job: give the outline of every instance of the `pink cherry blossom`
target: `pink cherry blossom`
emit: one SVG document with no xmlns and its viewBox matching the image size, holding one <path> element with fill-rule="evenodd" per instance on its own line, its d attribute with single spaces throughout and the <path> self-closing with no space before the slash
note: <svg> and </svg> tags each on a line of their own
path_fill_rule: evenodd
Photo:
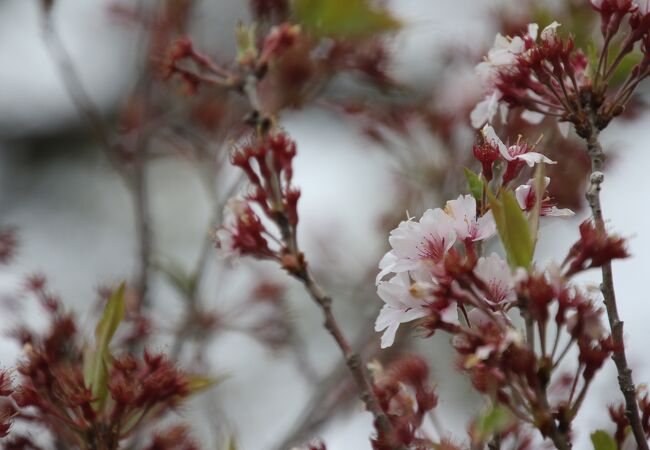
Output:
<svg viewBox="0 0 650 450">
<path fill-rule="evenodd" d="M 489 256 L 479 258 L 476 266 L 474 272 L 478 278 L 486 284 L 489 296 L 487 300 L 493 303 L 510 302 L 516 300 L 516 295 L 514 290 L 515 284 L 511 271 L 506 261 L 501 258 L 498 254 L 493 253 Z"/>
<path fill-rule="evenodd" d="M 381 340 L 381 348 L 387 348 L 393 344 L 397 330 L 400 324 L 408 322 L 427 316 L 428 312 L 425 299 L 424 299 L 435 285 L 424 282 L 412 284 L 408 272 L 400 272 L 389 280 L 380 282 L 377 291 L 379 296 L 385 303 L 378 316 L 375 325 L 375 332 L 384 331 Z"/>
<path fill-rule="evenodd" d="M 531 211 L 534 207 L 536 200 L 535 183 L 535 179 L 530 179 L 526 184 L 518 187 L 515 191 L 515 195 L 518 203 L 524 211 Z M 545 193 L 542 197 L 540 212 L 541 217 L 542 216 L 569 217 L 575 215 L 572 210 L 565 208 L 559 209 Z M 550 182 L 550 178 L 545 176 L 544 183 L 544 188 L 545 192 Z"/>
<path fill-rule="evenodd" d="M 503 120 L 508 110 L 507 105 L 500 103 L 503 94 L 495 87 L 495 82 L 501 69 L 515 63 L 517 56 L 521 54 L 525 49 L 525 40 L 521 37 L 510 38 L 497 34 L 493 47 L 489 51 L 484 61 L 478 64 L 476 68 L 476 72 L 488 92 L 485 98 L 475 107 L 470 116 L 472 126 L 478 128 L 487 122 L 491 123 L 499 110 L 501 114 Z M 538 28 L 536 24 L 530 24 L 527 37 L 534 40 L 536 37 Z"/>
<path fill-rule="evenodd" d="M 409 220 L 401 222 L 399 226 L 390 233 L 389 242 L 392 249 L 384 255 L 379 264 L 380 272 L 377 277 L 377 282 L 390 272 L 398 273 L 417 269 L 439 263 L 447 252 L 456 241 L 456 233 L 450 218 L 441 208 L 426 210 L 419 222 Z"/>
<path fill-rule="evenodd" d="M 530 151 L 531 147 L 525 144 L 518 143 L 510 146 L 506 146 L 497 135 L 493 127 L 489 125 L 485 125 L 481 131 L 484 139 L 489 143 L 497 148 L 503 158 L 507 161 L 511 161 L 516 160 L 525 162 L 529 167 L 533 167 L 536 163 L 556 164 L 556 163 L 541 153 Z"/>
<path fill-rule="evenodd" d="M 513 98 L 525 97 L 520 103 L 524 108 L 520 117 L 530 123 L 537 124 L 547 115 L 557 115 L 562 106 L 555 98 L 546 98 L 550 94 L 539 88 L 540 82 L 535 73 L 530 72 L 531 62 L 533 66 L 537 61 L 540 48 L 548 49 L 552 48 L 558 51 L 563 48 L 563 43 L 557 33 L 559 22 L 553 22 L 538 33 L 539 27 L 536 23 L 530 23 L 525 34 L 511 38 L 497 34 L 494 44 L 483 61 L 476 66 L 476 73 L 484 89 L 485 96 L 470 113 L 471 125 L 477 129 L 487 123 L 492 123 L 496 115 L 500 112 L 501 120 L 505 121 L 509 108 L 513 106 Z M 574 79 L 582 79 L 584 70 L 576 65 L 571 72 Z M 518 86 L 512 86 L 513 80 L 517 80 Z"/>
<path fill-rule="evenodd" d="M 446 205 L 445 210 L 452 221 L 452 224 L 458 238 L 462 240 L 468 239 L 472 241 L 484 240 L 495 234 L 496 230 L 496 226 L 491 211 L 481 217 L 477 218 L 476 209 L 476 201 L 472 195 L 461 195 L 455 200 L 448 201 Z"/>
</svg>

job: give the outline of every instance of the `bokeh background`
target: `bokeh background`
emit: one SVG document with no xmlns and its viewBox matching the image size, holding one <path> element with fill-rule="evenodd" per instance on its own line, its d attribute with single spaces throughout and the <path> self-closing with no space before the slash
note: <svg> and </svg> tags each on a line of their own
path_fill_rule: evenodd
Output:
<svg viewBox="0 0 650 450">
<path fill-rule="evenodd" d="M 138 267 L 136 223 L 129 194 L 74 105 L 44 36 L 40 2 L 33 0 L 1 0 L 0 11 L 0 225 L 16 227 L 20 245 L 13 263 L 0 269 L 0 299 L 10 307 L 0 315 L 0 327 L 6 331 L 23 319 L 35 327 L 44 326 L 41 312 L 27 302 L 19 306 L 25 275 L 36 272 L 47 274 L 50 285 L 90 330 L 97 314 L 97 288 L 132 278 Z M 408 123 L 408 133 L 396 133 L 385 127 L 383 141 L 376 138 L 358 121 L 322 100 L 282 112 L 279 122 L 296 141 L 295 184 L 302 189 L 300 241 L 323 285 L 334 294 L 335 311 L 349 335 L 370 354 L 385 360 L 391 353 L 376 353 L 379 336 L 371 330 L 380 302 L 373 291 L 376 265 L 387 246 L 387 231 L 407 214 L 403 191 L 427 185 L 411 214 L 418 217 L 425 207 L 437 207 L 464 185 L 460 172 L 440 182 L 427 184 L 426 177 L 445 167 L 450 157 L 444 141 L 421 122 Z M 320 314 L 299 286 L 272 265 L 250 261 L 226 264 L 211 253 L 200 296 L 207 308 L 229 308 L 245 300 L 261 279 L 283 285 L 291 327 L 290 344 L 273 347 L 235 329 L 217 329 L 204 342 L 202 364 L 213 373 L 228 375 L 226 380 L 182 410 L 206 448 L 219 448 L 227 435 L 234 434 L 241 450 L 281 449 L 307 419 L 311 436 L 321 436 L 331 450 L 367 449 L 371 423 L 352 393 L 335 389 L 347 376 L 337 374 L 338 352 L 320 325 Z M 384 42 L 391 61 L 386 70 L 391 78 L 409 87 L 410 94 L 428 98 L 431 109 L 466 125 L 454 133 L 470 154 L 472 138 L 466 106 L 481 96 L 472 68 L 492 42 L 494 34 L 508 20 L 526 20 L 532 7 L 526 1 L 400 0 L 386 4 L 404 26 Z M 647 346 L 650 341 L 648 285 L 650 278 L 650 214 L 648 210 L 648 168 L 650 164 L 650 115 L 641 91 L 634 114 L 612 125 L 601 137 L 611 157 L 603 193 L 604 210 L 611 228 L 629 238 L 632 258 L 615 264 L 615 281 L 636 383 L 650 380 Z M 114 6 L 135 7 L 133 0 L 57 0 L 52 15 L 58 34 L 86 91 L 107 123 L 117 123 L 143 62 L 141 29 L 116 14 Z M 202 180 L 204 161 L 184 155 L 168 156 L 171 145 L 162 132 L 156 144 L 167 151 L 163 156 L 150 159 L 146 171 L 155 257 L 180 267 L 191 268 L 199 258 L 214 218 L 215 198 Z M 482 407 L 479 399 L 473 396 L 465 379 L 456 373 L 447 337 L 438 335 L 424 341 L 404 331 L 401 348 L 426 354 L 440 393 L 439 420 L 452 432 L 462 437 L 470 416 Z M 251 21 L 248 3 L 234 0 L 196 1 L 189 19 L 191 35 L 211 54 L 228 61 L 235 53 L 233 31 L 236 20 Z M 185 305 L 164 274 L 154 271 L 149 288 L 156 331 L 152 345 L 167 350 L 173 345 L 167 336 L 183 318 Z M 578 420 L 577 449 L 589 449 L 588 432 L 609 426 L 604 406 L 618 398 L 613 364 L 609 361 L 593 388 Z M 581 209 L 573 219 L 545 222 L 536 260 L 561 259 L 587 213 Z M 341 76 L 327 88 L 331 99 L 352 94 L 395 99 L 366 89 L 361 82 Z M 12 339 L 0 337 L 0 363 L 11 367 L 21 351 Z M 568 4 L 588 10 L 587 2 L 556 2 L 544 6 L 565 15 Z M 226 186 L 231 186 L 234 174 L 225 168 L 216 182 Z M 192 363 L 190 343 L 181 357 Z M 575 161 L 564 170 L 581 170 Z M 560 192 L 573 189 L 568 185 L 555 188 Z"/>
</svg>

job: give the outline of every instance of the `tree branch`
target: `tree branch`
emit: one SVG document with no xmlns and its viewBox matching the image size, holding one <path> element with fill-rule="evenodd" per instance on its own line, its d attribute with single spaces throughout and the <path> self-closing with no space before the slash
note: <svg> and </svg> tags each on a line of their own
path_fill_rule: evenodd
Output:
<svg viewBox="0 0 650 450">
<path fill-rule="evenodd" d="M 358 390 L 359 396 L 366 406 L 367 409 L 373 414 L 377 428 L 389 436 L 392 434 L 392 426 L 387 416 L 380 406 L 378 400 L 373 391 L 372 384 L 368 376 L 366 369 L 363 365 L 359 354 L 355 353 L 347 340 L 343 334 L 333 314 L 331 307 L 332 300 L 319 285 L 315 282 L 310 271 L 304 266 L 303 270 L 294 275 L 303 283 L 305 288 L 312 298 L 322 310 L 324 317 L 324 326 L 336 342 L 342 353 L 349 371 L 352 375 Z M 403 445 L 395 449 L 404 450 Z"/>
<path fill-rule="evenodd" d="M 649 450 L 641 421 L 636 396 L 636 391 L 632 376 L 632 372 L 628 365 L 624 344 L 624 335 L 623 322 L 619 317 L 616 300 L 611 262 L 602 265 L 602 282 L 600 286 L 603 296 L 611 331 L 612 338 L 615 348 L 612 357 L 617 369 L 619 386 L 624 398 L 626 406 L 626 415 L 639 450 Z M 587 151 L 592 164 L 589 186 L 586 193 L 586 198 L 591 209 L 593 219 L 597 230 L 604 233 L 605 229 L 600 197 L 601 186 L 604 180 L 603 168 L 605 157 L 602 147 L 598 139 L 598 132 L 592 124 L 586 137 Z"/>
</svg>

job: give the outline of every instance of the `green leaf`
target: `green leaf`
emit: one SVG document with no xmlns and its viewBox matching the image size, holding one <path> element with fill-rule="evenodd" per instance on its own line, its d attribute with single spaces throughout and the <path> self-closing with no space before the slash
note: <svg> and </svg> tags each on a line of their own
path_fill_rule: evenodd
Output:
<svg viewBox="0 0 650 450">
<path fill-rule="evenodd" d="M 465 176 L 467 180 L 471 195 L 475 198 L 478 203 L 482 202 L 483 194 L 484 184 L 479 175 L 476 174 L 468 168 L 464 167 Z"/>
<path fill-rule="evenodd" d="M 249 64 L 257 57 L 256 38 L 256 25 L 245 26 L 241 21 L 236 24 L 235 30 L 235 34 L 237 53 L 237 60 L 239 64 Z"/>
<path fill-rule="evenodd" d="M 481 442 L 489 438 L 495 434 L 503 431 L 513 424 L 515 419 L 508 409 L 500 405 L 496 405 L 478 418 L 475 425 L 476 439 Z"/>
<path fill-rule="evenodd" d="M 591 434 L 591 440 L 593 444 L 595 450 L 617 450 L 617 446 L 616 442 L 610 434 L 603 430 L 598 430 Z"/>
<path fill-rule="evenodd" d="M 623 84 L 626 79 L 631 72 L 634 66 L 640 63 L 643 57 L 643 53 L 637 50 L 636 50 L 629 53 L 624 56 L 619 64 L 614 71 L 612 75 L 611 81 L 612 85 L 618 85 Z"/>
<path fill-rule="evenodd" d="M 228 375 L 224 375 L 212 377 L 208 377 L 197 375 L 193 375 L 189 374 L 191 375 L 187 375 L 190 393 L 193 394 L 199 393 L 207 390 L 213 387 L 228 378 Z"/>
<path fill-rule="evenodd" d="M 117 328 L 124 317 L 125 311 L 125 301 L 124 297 L 125 289 L 125 285 L 123 282 L 111 296 L 106 304 L 101 318 L 96 327 L 95 334 L 95 348 L 88 347 L 84 357 L 84 379 L 86 386 L 90 388 L 95 401 L 92 405 L 96 411 L 102 410 L 108 394 L 108 367 L 112 358 L 109 350 L 109 346 Z"/>
<path fill-rule="evenodd" d="M 599 55 L 599 48 L 592 43 L 588 43 L 586 55 L 588 60 L 588 65 L 587 69 L 588 73 L 588 77 L 592 80 L 595 80 L 596 72 L 598 67 Z"/>
<path fill-rule="evenodd" d="M 487 192 L 496 225 L 510 264 L 512 268 L 521 267 L 528 268 L 532 262 L 535 245 L 528 222 L 515 197 L 510 191 L 502 190 L 498 200 L 491 192 Z"/>
<path fill-rule="evenodd" d="M 308 31 L 318 36 L 328 36 L 338 38 L 357 38 L 366 37 L 374 34 L 399 29 L 400 23 L 386 10 L 373 7 L 371 0 L 293 0 L 292 8 L 298 22 Z"/>
</svg>

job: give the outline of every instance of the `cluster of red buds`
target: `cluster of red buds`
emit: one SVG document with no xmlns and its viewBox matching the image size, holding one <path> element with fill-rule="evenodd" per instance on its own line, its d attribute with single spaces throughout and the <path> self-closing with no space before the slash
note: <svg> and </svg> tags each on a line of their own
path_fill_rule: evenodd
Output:
<svg viewBox="0 0 650 450">
<path fill-rule="evenodd" d="M 509 410 L 515 418 L 526 423 L 534 423 L 545 437 L 557 438 L 557 431 L 561 429 L 568 439 L 571 423 L 582 403 L 595 374 L 616 349 L 606 332 L 601 317 L 601 311 L 556 268 L 543 273 L 532 269 L 527 272 L 522 270 L 514 277 L 498 256 L 477 259 L 475 252 L 468 244 L 465 253 L 453 248 L 446 253 L 442 262 L 435 269 L 435 284 L 426 289 L 416 283 L 409 288 L 409 294 L 420 301 L 424 311 L 418 325 L 430 335 L 439 330 L 451 334 L 453 345 L 458 354 L 458 368 L 469 375 L 475 388 Z M 553 403 L 548 402 L 547 388 L 561 382 L 557 369 L 571 349 L 577 349 L 578 363 L 570 382 L 570 389 L 566 396 Z M 527 319 L 525 332 L 516 327 L 507 313 L 514 309 Z M 613 254 L 602 246 L 592 256 L 600 262 Z M 459 320 L 448 314 L 450 308 L 457 306 L 463 319 Z"/>
<path fill-rule="evenodd" d="M 243 90 L 249 76 L 262 77 L 272 62 L 282 57 L 288 50 L 294 46 L 300 34 L 300 27 L 286 22 L 270 29 L 269 33 L 262 39 L 261 44 L 258 49 L 257 40 L 253 28 L 247 28 L 242 25 L 237 28 L 238 46 L 238 56 L 237 61 L 240 71 L 231 71 L 214 62 L 210 57 L 198 51 L 193 47 L 192 40 L 186 36 L 180 37 L 170 45 L 160 63 L 160 72 L 163 79 L 168 79 L 174 75 L 178 75 L 187 94 L 194 94 L 202 83 L 206 85 L 214 85 Z"/>
<path fill-rule="evenodd" d="M 373 450 L 388 450 L 404 446 L 408 448 L 430 448 L 433 439 L 422 430 L 422 426 L 429 412 L 436 407 L 438 400 L 429 378 L 429 369 L 425 360 L 420 357 L 406 354 L 385 369 L 375 366 L 374 375 L 374 391 L 380 403 L 381 407 L 387 415 L 392 425 L 392 432 L 390 436 L 381 432 L 372 440 Z"/>
<path fill-rule="evenodd" d="M 218 247 L 227 253 L 232 253 L 255 256 L 262 259 L 275 259 L 281 262 L 286 269 L 292 271 L 298 270 L 303 263 L 297 255 L 296 232 L 298 221 L 297 203 L 301 192 L 292 185 L 293 170 L 292 163 L 296 153 L 296 144 L 283 132 L 275 132 L 255 139 L 250 143 L 236 148 L 232 156 L 232 163 L 243 170 L 251 185 L 251 192 L 243 199 L 231 200 L 224 226 L 215 233 Z M 269 220 L 279 230 L 279 236 L 268 229 L 266 224 Z M 260 218 L 254 208 L 258 209 L 265 219 Z"/>
<path fill-rule="evenodd" d="M 444 209 L 427 210 L 418 221 L 409 218 L 390 233 L 391 250 L 379 262 L 378 294 L 385 303 L 377 319 L 376 331 L 384 331 L 382 347 L 390 346 L 401 323 L 413 322 L 429 336 L 440 330 L 453 336 L 452 343 L 458 355 L 458 367 L 469 376 L 476 390 L 490 397 L 493 403 L 508 410 L 516 422 L 531 424 L 559 448 L 567 448 L 571 440 L 571 425 L 582 404 L 595 376 L 607 359 L 619 351 L 620 346 L 607 332 L 602 319 L 602 312 L 586 294 L 570 282 L 576 273 L 628 256 L 623 239 L 599 231 L 588 221 L 580 227 L 581 237 L 560 267 L 553 265 L 542 271 L 532 263 L 539 216 L 572 214 L 553 205 L 546 191 L 550 179 L 543 177 L 541 163 L 555 163 L 520 140 L 508 147 L 498 137 L 490 125 L 482 129 L 482 138 L 472 151 L 482 166 L 482 174 L 466 173 L 472 193 L 447 202 Z M 496 254 L 481 257 L 482 241 L 491 237 L 498 229 L 509 263 Z M 536 177 L 515 189 L 512 182 L 520 178 L 525 167 L 537 165 Z M 569 354 L 577 356 L 568 380 L 559 373 Z M 524 318 L 524 327 L 518 326 L 511 317 L 515 310 Z M 559 385 L 567 387 L 563 395 L 551 398 L 550 393 Z M 486 438 L 480 432 L 471 437 Z M 517 235 L 522 228 L 527 236 Z M 383 280 L 392 273 L 392 279 Z"/>
<path fill-rule="evenodd" d="M 592 7 L 601 15 L 601 31 L 605 42 L 599 52 L 596 67 L 591 67 L 592 76 L 587 74 L 588 59 L 580 49 L 575 49 L 573 39 L 560 37 L 557 32 L 558 23 L 554 22 L 538 33 L 538 24 L 530 24 L 526 33 L 510 38 L 498 35 L 494 45 L 483 62 L 476 67 L 487 90 L 485 99 L 472 111 L 472 123 L 477 128 L 486 122 L 491 122 L 500 109 L 504 118 L 508 108 L 522 108 L 526 112 L 521 116 L 531 123 L 537 123 L 545 116 L 555 117 L 560 121 L 573 123 L 579 135 L 588 136 L 592 128 L 603 129 L 613 117 L 621 114 L 637 85 L 650 74 L 650 13 L 647 2 L 637 5 L 630 0 L 591 0 Z M 635 49 L 638 43 L 642 58 L 627 74 L 627 78 L 612 94 L 608 92 L 623 59 Z M 626 32 L 622 32 L 622 24 L 627 20 Z M 614 43 L 620 43 L 617 49 L 613 49 Z"/>
<path fill-rule="evenodd" d="M 592 268 L 602 267 L 605 264 L 610 262 L 614 259 L 623 259 L 629 257 L 625 244 L 625 240 L 621 237 L 607 234 L 605 230 L 598 230 L 590 219 L 582 223 L 579 228 L 580 234 L 580 238 L 570 249 L 563 263 L 563 267 L 566 266 L 565 276 L 569 277 L 579 272 Z"/>
<path fill-rule="evenodd" d="M 527 112 L 526 119 L 536 123 L 546 114 L 566 120 L 578 101 L 578 93 L 587 81 L 585 74 L 587 59 L 581 51 L 575 51 L 572 39 L 562 40 L 557 33 L 558 23 L 554 22 L 539 33 L 537 24 L 530 24 L 526 33 L 511 39 L 498 35 L 495 44 L 484 61 L 477 66 L 477 70 L 487 88 L 487 96 L 472 112 L 472 123 L 477 128 L 486 122 L 491 122 L 500 107 L 505 114 L 507 105 L 511 107 L 523 107 Z"/>
<path fill-rule="evenodd" d="M 117 358 L 102 353 L 106 359 L 101 361 L 107 371 L 98 370 L 93 364 L 96 355 L 83 350 L 73 315 L 63 313 L 59 300 L 48 292 L 44 277 L 35 275 L 28 279 L 28 288 L 37 298 L 49 315 L 51 324 L 48 330 L 41 335 L 24 328 L 12 333 L 23 347 L 24 355 L 13 374 L 6 371 L 0 372 L 0 436 L 7 437 L 2 448 L 23 449 L 41 449 L 30 435 L 22 434 L 21 428 L 9 433 L 13 422 L 32 425 L 49 432 L 51 437 L 67 446 L 84 449 L 116 449 L 125 440 L 154 424 L 167 413 L 173 410 L 186 398 L 198 389 L 205 387 L 205 381 L 181 372 L 166 356 L 145 350 L 142 359 L 126 354 Z M 153 438 L 150 449 L 195 449 L 187 434 L 168 432 Z"/>
<path fill-rule="evenodd" d="M 625 404 L 621 403 L 616 405 L 610 405 L 608 408 L 610 418 L 615 426 L 615 431 L 613 435 L 618 448 L 624 448 L 624 443 L 630 434 L 629 421 L 626 415 Z M 637 401 L 641 415 L 641 425 L 647 439 L 650 439 L 650 396 L 646 389 L 639 388 L 636 393 Z"/>
</svg>

